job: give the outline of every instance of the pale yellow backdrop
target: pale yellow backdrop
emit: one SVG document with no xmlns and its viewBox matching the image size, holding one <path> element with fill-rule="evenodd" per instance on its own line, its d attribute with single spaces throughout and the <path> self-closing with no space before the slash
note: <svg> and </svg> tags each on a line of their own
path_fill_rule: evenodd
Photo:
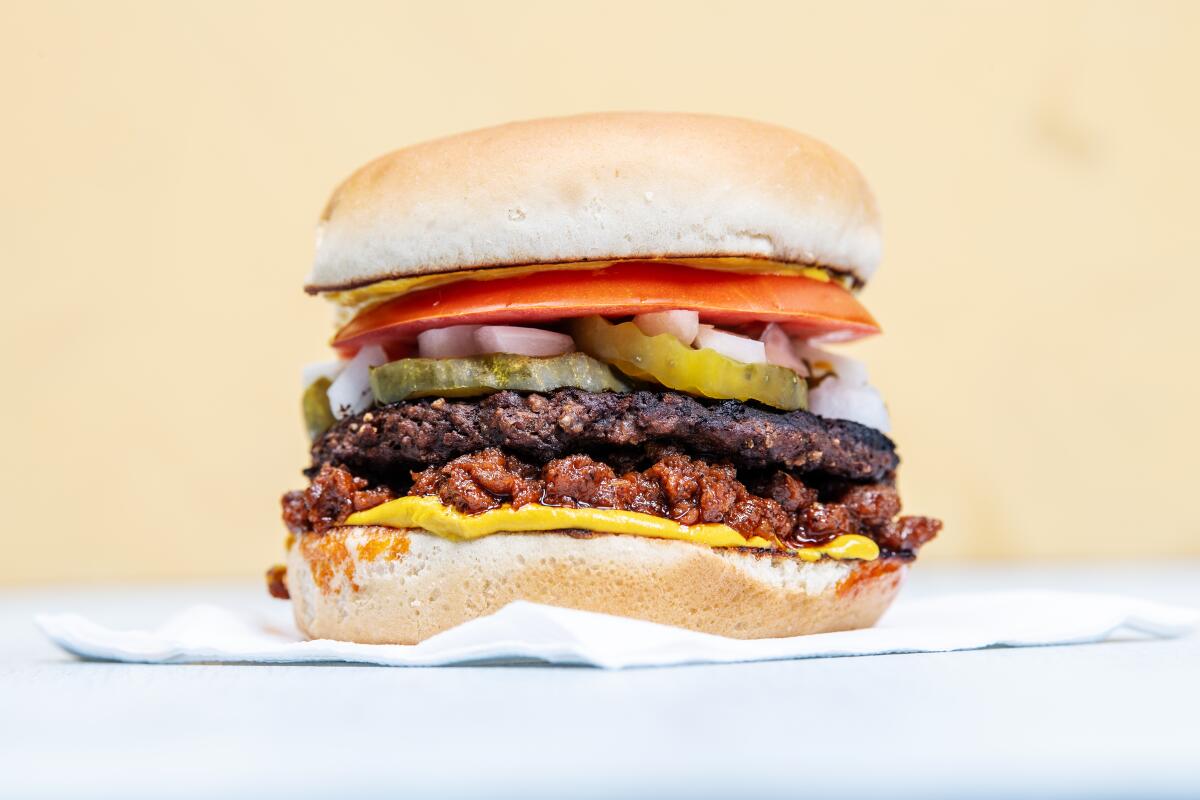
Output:
<svg viewBox="0 0 1200 800">
<path fill-rule="evenodd" d="M 0 11 L 0 182 L 4 376 L 0 582 L 85 578 L 256 574 L 281 553 L 277 495 L 299 484 L 305 446 L 297 411 L 300 363 L 321 357 L 329 323 L 325 308 L 299 291 L 311 257 L 314 221 L 334 183 L 359 163 L 389 148 L 454 131 L 519 118 L 602 109 L 699 110 L 760 118 L 804 130 L 832 142 L 859 163 L 877 190 L 887 223 L 885 266 L 864 296 L 888 333 L 859 347 L 890 402 L 904 461 L 901 479 L 909 509 L 942 515 L 948 530 L 927 557 L 1198 555 L 1197 316 L 1200 285 L 1200 4 L 1106 3 L 500 3 L 5 3 Z"/>
</svg>

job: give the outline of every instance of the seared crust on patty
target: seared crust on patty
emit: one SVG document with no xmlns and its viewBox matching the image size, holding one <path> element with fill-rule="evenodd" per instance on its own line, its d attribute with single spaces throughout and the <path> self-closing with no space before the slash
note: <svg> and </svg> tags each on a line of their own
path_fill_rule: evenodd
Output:
<svg viewBox="0 0 1200 800">
<path fill-rule="evenodd" d="M 732 401 L 706 403 L 675 392 L 590 393 L 572 388 L 541 394 L 500 392 L 481 399 L 463 400 L 434 399 L 395 403 L 346 418 L 318 438 L 312 447 L 313 472 L 325 463 L 348 467 L 357 474 L 380 476 L 404 469 L 444 463 L 457 456 L 496 446 L 541 462 L 591 448 L 625 448 L 664 443 L 689 453 L 750 468 L 783 467 L 800 473 L 816 472 L 856 481 L 879 481 L 894 471 L 899 462 L 892 441 L 880 432 L 854 422 L 828 419 L 804 411 L 772 412 Z"/>
</svg>

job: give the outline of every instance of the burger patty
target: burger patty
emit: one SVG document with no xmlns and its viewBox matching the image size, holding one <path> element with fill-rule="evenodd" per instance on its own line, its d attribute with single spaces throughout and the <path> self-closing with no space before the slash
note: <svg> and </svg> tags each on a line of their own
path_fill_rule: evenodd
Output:
<svg viewBox="0 0 1200 800">
<path fill-rule="evenodd" d="M 391 404 L 343 419 L 314 442 L 310 477 L 326 464 L 348 467 L 354 474 L 385 482 L 394 471 L 444 463 L 456 457 L 494 447 L 541 463 L 582 451 L 617 450 L 667 444 L 691 455 L 754 469 L 783 467 L 796 473 L 816 473 L 859 481 L 878 481 L 893 473 L 899 463 L 892 441 L 878 431 L 850 421 L 826 419 L 805 411 L 777 412 L 764 410 L 735 401 L 705 402 L 674 392 L 592 393 L 575 389 L 563 389 L 543 394 L 523 395 L 507 391 L 472 400 L 429 399 Z"/>
<path fill-rule="evenodd" d="M 664 452 L 647 469 L 618 472 L 609 464 L 582 453 L 551 460 L 539 467 L 492 447 L 413 474 L 407 494 L 435 496 L 445 505 L 471 515 L 508 504 L 516 508 L 532 503 L 553 506 L 628 510 L 670 519 L 687 525 L 714 523 L 727 525 L 747 537 L 759 536 L 787 549 L 826 543 L 840 535 L 855 534 L 871 537 L 887 552 L 910 554 L 938 533 L 942 523 L 925 517 L 897 517 L 902 504 L 891 481 L 862 484 L 835 481 L 816 488 L 783 471 L 753 473 L 745 484 L 731 464 L 713 464 L 675 452 Z M 284 521 L 293 532 L 323 531 L 342 523 L 351 513 L 376 506 L 400 493 L 386 487 L 369 488 L 369 481 L 326 463 L 314 477 L 308 490 L 288 493 L 283 499 Z"/>
</svg>

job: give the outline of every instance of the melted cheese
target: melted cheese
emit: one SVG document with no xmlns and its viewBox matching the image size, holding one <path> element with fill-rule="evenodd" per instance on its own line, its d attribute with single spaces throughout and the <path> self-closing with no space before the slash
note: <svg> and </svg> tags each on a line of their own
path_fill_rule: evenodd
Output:
<svg viewBox="0 0 1200 800">
<path fill-rule="evenodd" d="M 712 547 L 743 547 L 770 549 L 773 544 L 761 537 L 745 537 L 733 528 L 720 524 L 683 525 L 671 520 L 637 512 L 594 508 L 569 508 L 528 504 L 515 509 L 508 505 L 478 514 L 469 515 L 443 505 L 437 498 L 428 496 L 406 496 L 351 515 L 345 522 L 351 525 L 371 525 L 401 529 L 416 528 L 452 540 L 471 540 L 498 533 L 537 532 L 571 529 L 691 542 Z M 839 559 L 873 560 L 879 556 L 878 546 L 871 539 L 856 535 L 843 535 L 826 544 L 788 552 L 806 561 L 814 561 L 824 556 Z"/>
</svg>

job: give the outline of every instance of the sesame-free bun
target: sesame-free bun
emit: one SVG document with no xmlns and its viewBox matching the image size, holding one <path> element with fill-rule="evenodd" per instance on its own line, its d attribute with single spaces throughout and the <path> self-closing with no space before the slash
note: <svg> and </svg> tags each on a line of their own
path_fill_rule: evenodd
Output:
<svg viewBox="0 0 1200 800">
<path fill-rule="evenodd" d="M 746 257 L 834 268 L 866 281 L 881 257 L 877 208 L 866 182 L 851 162 L 827 145 L 794 131 L 761 122 L 711 115 L 652 113 L 605 113 L 518 122 L 464 133 L 397 150 L 362 167 L 336 189 L 322 215 L 309 291 L 326 291 L 360 286 L 385 279 L 496 266 L 642 258 Z"/>
<path fill-rule="evenodd" d="M 521 533 L 498 534 L 471 541 L 450 541 L 419 531 L 360 526 L 334 529 L 323 535 L 305 533 L 288 549 L 287 582 L 298 627 L 306 636 L 359 642 L 411 644 L 520 600 L 625 616 L 737 638 L 769 638 L 869 627 L 880 617 L 898 591 L 907 563 L 897 558 L 860 561 L 824 559 L 810 563 L 784 555 L 711 548 L 690 543 L 611 534 Z"/>
</svg>

